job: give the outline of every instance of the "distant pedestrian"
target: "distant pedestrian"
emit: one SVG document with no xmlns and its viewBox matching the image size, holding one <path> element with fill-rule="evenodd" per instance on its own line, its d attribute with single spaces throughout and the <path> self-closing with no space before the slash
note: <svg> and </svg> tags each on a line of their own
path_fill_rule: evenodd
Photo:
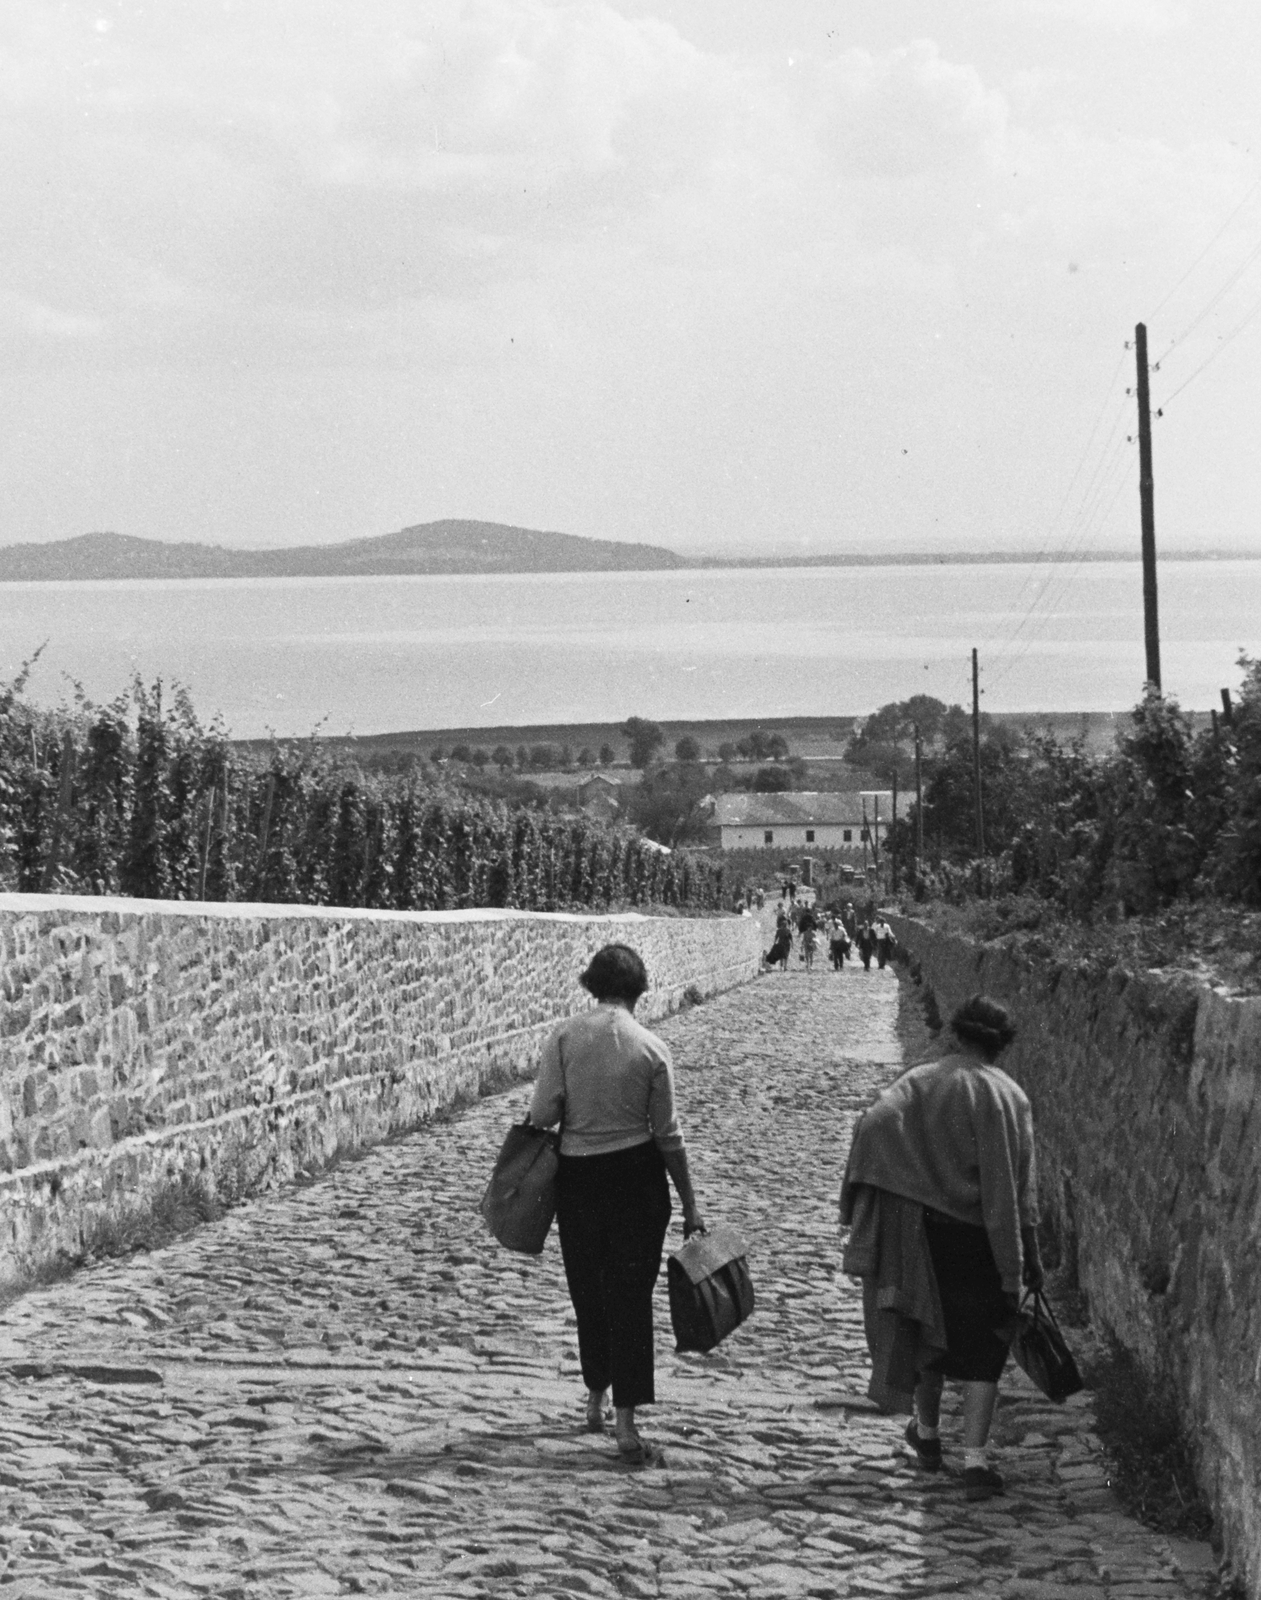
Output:
<svg viewBox="0 0 1261 1600">
<path fill-rule="evenodd" d="M 858 922 L 853 901 L 848 901 L 841 914 L 841 921 L 852 942 L 857 937 Z"/>
<path fill-rule="evenodd" d="M 763 961 L 769 969 L 778 963 L 785 972 L 791 951 L 793 938 L 791 923 L 786 913 L 782 910 L 777 913 L 775 938 L 770 948 L 763 956 Z"/>
<path fill-rule="evenodd" d="M 870 924 L 864 921 L 859 926 L 856 941 L 858 951 L 864 970 L 869 970 L 872 958 L 875 951 L 875 938 Z"/>
<path fill-rule="evenodd" d="M 878 967 L 883 970 L 892 954 L 896 939 L 890 926 L 884 918 L 878 918 L 871 928 L 874 940 Z"/>
<path fill-rule="evenodd" d="M 598 951 L 579 980 L 599 1003 L 560 1025 L 545 1042 L 528 1120 L 543 1128 L 562 1123 L 557 1192 L 557 1220 L 566 1279 L 577 1322 L 579 1357 L 587 1390 L 586 1425 L 591 1432 L 605 1431 L 605 1396 L 611 1385 L 618 1456 L 635 1465 L 652 1459 L 636 1428 L 635 1408 L 654 1402 L 652 1298 L 671 1212 L 667 1172 L 682 1203 L 684 1237 L 705 1230 L 691 1184 L 684 1140 L 675 1112 L 673 1065 L 667 1045 L 633 1019 L 633 1010 L 649 983 L 641 957 L 627 945 L 611 944 Z"/>
<path fill-rule="evenodd" d="M 852 947 L 850 938 L 839 916 L 833 912 L 829 922 L 829 956 L 834 970 L 838 971 L 842 970 L 845 959 Z"/>
<path fill-rule="evenodd" d="M 864 1318 L 873 1367 L 869 1395 L 886 1412 L 912 1412 L 905 1436 L 922 1468 L 937 1472 L 943 1461 L 938 1419 L 944 1378 L 960 1381 L 963 1391 L 963 1483 L 965 1499 L 976 1502 L 1003 1493 L 1003 1479 L 988 1463 L 986 1446 L 1009 1345 L 997 1330 L 1012 1319 L 1023 1287 L 1038 1290 L 1044 1280 L 1036 1236 L 1037 1192 L 1032 1112 L 1026 1093 L 995 1062 L 1016 1032 L 1005 1008 L 976 994 L 956 1010 L 950 1024 L 956 1043 L 944 1058 L 912 1067 L 894 1081 L 856 1123 L 841 1193 L 840 1221 L 850 1229 L 842 1270 L 863 1280 Z"/>
</svg>

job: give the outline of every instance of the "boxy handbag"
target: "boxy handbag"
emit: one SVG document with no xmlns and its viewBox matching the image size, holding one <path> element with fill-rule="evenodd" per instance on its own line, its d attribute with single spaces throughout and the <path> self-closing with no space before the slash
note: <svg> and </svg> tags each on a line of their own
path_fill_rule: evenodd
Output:
<svg viewBox="0 0 1261 1600">
<path fill-rule="evenodd" d="M 752 1314 L 756 1300 L 746 1261 L 746 1247 L 734 1229 L 720 1224 L 704 1234 L 695 1234 L 667 1259 L 667 1276 L 671 1318 L 678 1351 L 708 1352 Z"/>
<path fill-rule="evenodd" d="M 1060 1330 L 1051 1308 L 1039 1290 L 1028 1294 L 1015 1319 L 1015 1326 L 1010 1345 L 1012 1355 L 1038 1389 L 1052 1401 L 1060 1402 L 1083 1389 L 1084 1385 L 1074 1358 Z"/>
<path fill-rule="evenodd" d="M 534 1126 L 527 1121 L 513 1126 L 506 1135 L 479 1208 L 493 1236 L 506 1248 L 528 1254 L 541 1254 L 556 1211 L 556 1183 L 560 1134 Z"/>
</svg>

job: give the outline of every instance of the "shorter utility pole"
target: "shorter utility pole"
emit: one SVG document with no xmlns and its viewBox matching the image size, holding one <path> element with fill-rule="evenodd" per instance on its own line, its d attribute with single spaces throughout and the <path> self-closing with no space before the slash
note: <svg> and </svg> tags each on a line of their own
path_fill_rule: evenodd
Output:
<svg viewBox="0 0 1261 1600">
<path fill-rule="evenodd" d="M 916 800 L 915 855 L 916 878 L 918 878 L 923 858 L 924 846 L 922 776 L 922 739 L 917 725 L 915 729 L 915 778 Z"/>
<path fill-rule="evenodd" d="M 1161 677 L 1154 516 L 1154 490 L 1147 345 L 1147 329 L 1139 322 L 1135 330 L 1140 468 L 1140 499 L 1146 677 L 1149 691 L 1161 693 Z"/>
<path fill-rule="evenodd" d="M 978 858 L 983 858 L 985 852 L 983 806 L 981 778 L 980 740 L 979 677 L 978 654 L 975 646 L 972 650 L 972 711 L 976 846 Z"/>
<path fill-rule="evenodd" d="M 898 793 L 898 781 L 897 772 L 895 767 L 892 780 L 892 810 L 890 855 L 891 867 L 891 887 L 892 893 L 896 894 L 898 889 L 897 811 Z"/>
</svg>

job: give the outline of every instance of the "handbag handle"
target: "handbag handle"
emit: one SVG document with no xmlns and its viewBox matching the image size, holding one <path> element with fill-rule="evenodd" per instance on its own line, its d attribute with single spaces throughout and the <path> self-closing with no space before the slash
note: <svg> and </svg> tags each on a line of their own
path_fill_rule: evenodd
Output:
<svg viewBox="0 0 1261 1600">
<path fill-rule="evenodd" d="M 1044 1317 L 1056 1331 L 1060 1332 L 1059 1325 L 1052 1308 L 1041 1290 L 1027 1290 L 1025 1304 L 1031 1297 L 1033 1302 L 1033 1315 L 1036 1322 Z"/>
</svg>

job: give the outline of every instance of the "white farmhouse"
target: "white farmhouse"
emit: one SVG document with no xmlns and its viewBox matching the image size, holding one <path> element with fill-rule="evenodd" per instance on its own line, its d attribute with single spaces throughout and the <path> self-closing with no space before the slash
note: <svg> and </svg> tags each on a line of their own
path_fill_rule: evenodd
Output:
<svg viewBox="0 0 1261 1600">
<path fill-rule="evenodd" d="M 713 819 L 722 849 L 815 847 L 821 849 L 847 849 L 862 852 L 865 810 L 868 845 L 874 840 L 882 846 L 892 818 L 892 791 L 869 790 L 848 792 L 809 792 L 793 791 L 773 793 L 735 792 L 717 797 Z"/>
</svg>

